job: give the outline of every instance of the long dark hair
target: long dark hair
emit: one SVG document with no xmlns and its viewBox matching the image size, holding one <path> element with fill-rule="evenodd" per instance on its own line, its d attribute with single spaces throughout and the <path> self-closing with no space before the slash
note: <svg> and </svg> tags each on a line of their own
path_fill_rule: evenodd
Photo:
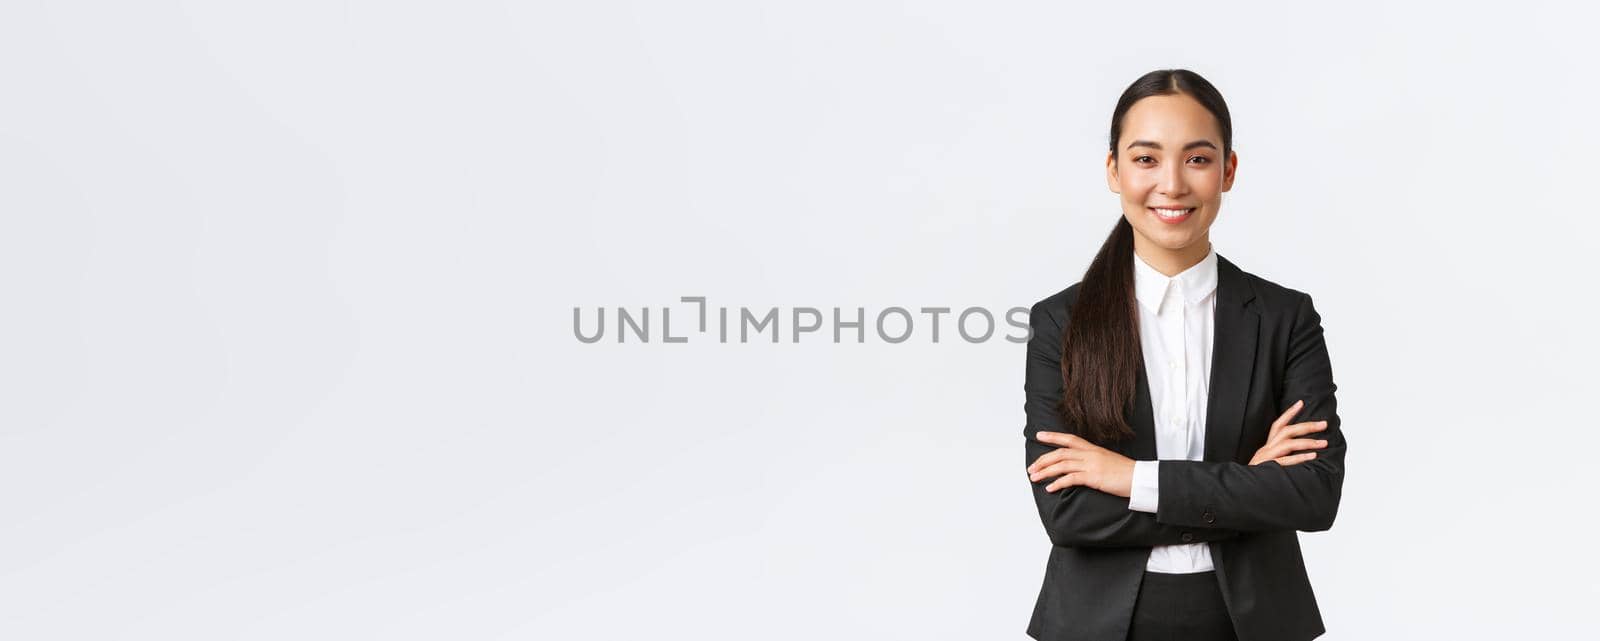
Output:
<svg viewBox="0 0 1600 641">
<path fill-rule="evenodd" d="M 1133 228 L 1120 212 L 1115 226 L 1084 274 L 1063 339 L 1062 374 L 1065 388 L 1060 409 L 1067 425 L 1085 439 L 1101 444 L 1134 436 L 1126 420 L 1126 412 L 1132 407 L 1142 356 L 1134 291 L 1133 259 Z M 1186 69 L 1162 69 L 1145 74 L 1126 87 L 1113 112 L 1109 138 L 1110 150 L 1115 160 L 1125 114 L 1139 100 L 1150 96 L 1188 94 L 1214 115 L 1220 127 L 1224 162 L 1231 156 L 1232 124 L 1225 101 L 1215 87 L 1201 76 Z"/>
</svg>

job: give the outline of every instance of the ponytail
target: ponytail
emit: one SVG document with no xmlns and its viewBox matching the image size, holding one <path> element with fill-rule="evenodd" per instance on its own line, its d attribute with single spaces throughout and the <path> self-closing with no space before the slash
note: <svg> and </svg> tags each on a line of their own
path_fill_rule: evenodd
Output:
<svg viewBox="0 0 1600 641">
<path fill-rule="evenodd" d="M 1119 216 L 1118 221 L 1084 275 L 1064 333 L 1061 366 L 1064 388 L 1061 410 L 1066 425 L 1082 437 L 1100 445 L 1135 435 L 1125 418 L 1135 395 L 1138 371 L 1142 358 L 1134 293 L 1133 259 L 1133 229 L 1125 217 Z"/>
</svg>

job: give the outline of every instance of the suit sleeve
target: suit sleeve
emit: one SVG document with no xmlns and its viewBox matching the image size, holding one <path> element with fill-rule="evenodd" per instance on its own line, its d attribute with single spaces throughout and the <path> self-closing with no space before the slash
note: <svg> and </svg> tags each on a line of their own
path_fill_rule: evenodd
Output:
<svg viewBox="0 0 1600 641">
<path fill-rule="evenodd" d="M 1290 338 L 1284 375 L 1281 413 L 1298 400 L 1305 400 L 1304 408 L 1293 418 L 1293 423 L 1326 420 L 1326 429 L 1305 436 L 1329 441 L 1311 460 L 1285 467 L 1272 460 L 1254 466 L 1233 462 L 1187 461 L 1162 461 L 1159 470 L 1160 491 L 1157 520 L 1165 524 L 1197 528 L 1224 528 L 1241 531 L 1283 530 L 1322 531 L 1332 528 L 1341 496 L 1346 444 L 1336 406 L 1335 387 L 1320 318 L 1310 296 L 1302 293 Z"/>
<path fill-rule="evenodd" d="M 1072 547 L 1145 547 L 1226 539 L 1237 536 L 1238 532 L 1217 527 L 1189 528 L 1159 523 L 1156 514 L 1130 510 L 1128 499 L 1083 486 L 1074 486 L 1050 492 L 1044 488 L 1057 477 L 1047 477 L 1031 483 L 1034 499 L 1046 533 L 1053 544 Z M 1042 302 L 1033 306 L 1030 316 L 1031 333 L 1027 344 L 1025 450 L 1025 467 L 1057 446 L 1036 440 L 1039 431 L 1067 432 L 1056 409 L 1064 388 L 1060 369 L 1062 328 Z"/>
</svg>

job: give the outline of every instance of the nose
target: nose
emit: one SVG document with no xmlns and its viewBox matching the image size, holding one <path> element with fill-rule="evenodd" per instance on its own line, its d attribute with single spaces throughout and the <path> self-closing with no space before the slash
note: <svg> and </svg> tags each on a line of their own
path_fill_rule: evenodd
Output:
<svg viewBox="0 0 1600 641">
<path fill-rule="evenodd" d="M 1181 163 L 1169 163 L 1161 170 L 1157 188 L 1163 194 L 1172 198 L 1180 197 L 1186 194 L 1187 188 L 1183 172 L 1184 168 Z"/>
</svg>

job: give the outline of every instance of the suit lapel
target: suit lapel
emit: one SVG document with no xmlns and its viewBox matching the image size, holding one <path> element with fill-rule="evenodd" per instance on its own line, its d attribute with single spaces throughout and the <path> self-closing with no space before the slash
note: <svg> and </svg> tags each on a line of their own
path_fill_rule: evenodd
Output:
<svg viewBox="0 0 1600 641">
<path fill-rule="evenodd" d="M 1240 268 L 1218 254 L 1218 286 L 1214 325 L 1213 350 L 1206 423 L 1204 460 L 1220 462 L 1232 461 L 1236 456 L 1250 384 L 1253 378 L 1260 317 L 1253 305 L 1254 293 Z"/>
<path fill-rule="evenodd" d="M 1153 402 L 1141 353 L 1139 361 L 1135 394 L 1132 410 L 1128 417 L 1129 423 L 1134 432 L 1134 437 L 1127 445 L 1123 454 L 1135 460 L 1156 460 L 1158 452 L 1154 431 Z"/>
<path fill-rule="evenodd" d="M 1213 325 L 1212 363 L 1207 408 L 1204 460 L 1222 462 L 1234 460 L 1241 435 L 1246 400 L 1253 375 L 1260 319 L 1257 310 L 1251 304 L 1255 295 L 1240 269 L 1219 254 L 1217 302 Z M 1136 460 L 1154 460 L 1158 458 L 1153 413 L 1153 401 L 1142 356 L 1139 361 L 1134 402 L 1128 420 L 1136 435 L 1125 447 L 1124 454 Z"/>
</svg>

